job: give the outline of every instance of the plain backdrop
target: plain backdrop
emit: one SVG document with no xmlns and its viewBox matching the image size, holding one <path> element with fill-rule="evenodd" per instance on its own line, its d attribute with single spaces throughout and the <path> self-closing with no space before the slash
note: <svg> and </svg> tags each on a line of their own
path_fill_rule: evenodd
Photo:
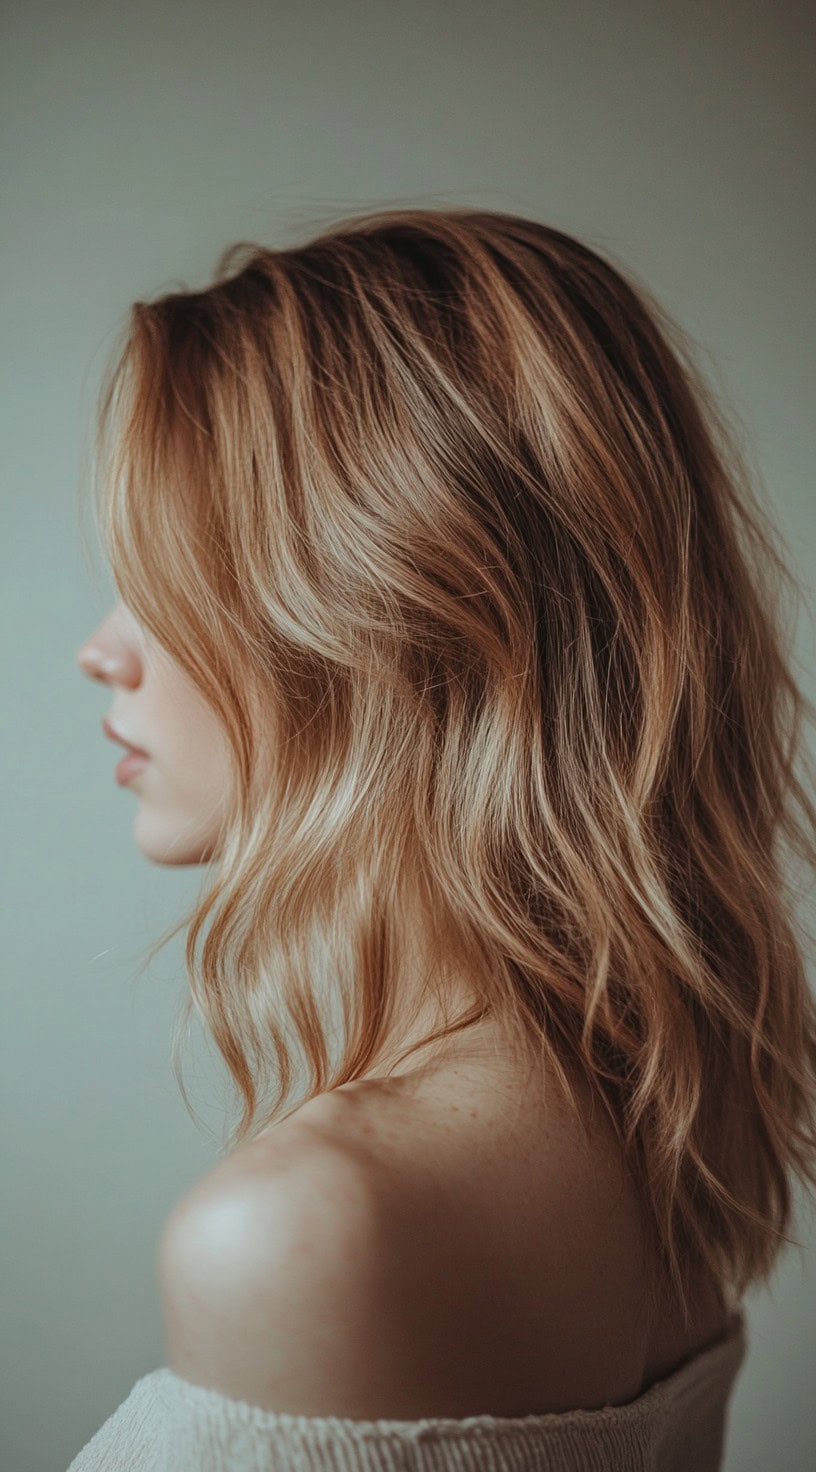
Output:
<svg viewBox="0 0 816 1472">
<path fill-rule="evenodd" d="M 90 569 L 81 549 L 77 501 L 99 376 L 131 301 L 177 286 L 206 286 L 220 249 L 238 238 L 279 245 L 335 216 L 387 205 L 479 205 L 535 216 L 623 260 L 691 334 L 717 388 L 740 423 L 800 577 L 810 582 L 814 556 L 814 36 L 806 5 L 749 0 L 726 3 L 479 3 L 473 0 L 413 0 L 413 4 L 335 3 L 82 3 L 15 0 L 0 20 L 0 197 L 2 201 L 2 393 L 3 870 L 2 879 L 2 1343 L 0 1464 L 11 1472 L 60 1472 L 134 1384 L 165 1357 L 154 1268 L 155 1237 L 174 1201 L 216 1162 L 227 1088 L 213 1047 L 196 1032 L 186 1074 L 199 1123 L 188 1115 L 171 1071 L 168 1038 L 185 981 L 181 938 L 138 980 L 142 949 L 194 900 L 203 873 L 151 867 L 131 840 L 137 796 L 113 783 L 114 752 L 99 729 L 110 695 L 78 673 L 74 653 L 113 599 L 106 571 Z M 769 1289 L 748 1297 L 749 1356 L 731 1405 L 725 1472 L 806 1472 L 816 1466 L 816 1297 L 813 1217 L 798 1193 L 800 1249 L 787 1250 Z M 805 621 L 796 636 L 803 681 L 812 699 L 813 634 Z"/>
</svg>

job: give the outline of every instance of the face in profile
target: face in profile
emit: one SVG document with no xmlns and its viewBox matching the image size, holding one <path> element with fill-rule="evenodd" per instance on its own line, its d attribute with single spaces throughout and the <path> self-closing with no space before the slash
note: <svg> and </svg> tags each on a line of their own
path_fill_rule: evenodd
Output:
<svg viewBox="0 0 816 1472">
<path fill-rule="evenodd" d="M 137 795 L 139 805 L 134 824 L 134 838 L 144 856 L 157 864 L 187 865 L 205 862 L 213 856 L 219 825 L 229 805 L 232 781 L 228 741 L 219 718 L 175 661 L 140 624 L 120 600 L 77 651 L 77 665 L 90 679 L 109 685 L 112 700 L 105 718 L 106 733 L 121 744 L 110 752 L 119 764 L 117 782 Z M 144 760 L 128 759 L 129 748 L 143 752 Z"/>
</svg>

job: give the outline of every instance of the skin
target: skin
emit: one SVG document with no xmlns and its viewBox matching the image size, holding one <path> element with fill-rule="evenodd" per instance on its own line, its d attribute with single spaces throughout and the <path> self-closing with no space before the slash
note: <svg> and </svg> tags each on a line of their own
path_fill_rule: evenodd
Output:
<svg viewBox="0 0 816 1472">
<path fill-rule="evenodd" d="M 176 662 L 149 634 L 120 599 L 76 652 L 77 665 L 88 678 L 110 686 L 112 699 L 107 716 L 129 743 L 150 753 L 148 765 L 127 784 L 140 800 L 134 824 L 134 839 L 145 857 L 156 864 L 169 866 L 196 865 L 212 857 L 219 823 L 230 797 L 231 775 L 228 744 L 220 720 Z M 118 746 L 119 759 L 126 751 Z"/>
</svg>

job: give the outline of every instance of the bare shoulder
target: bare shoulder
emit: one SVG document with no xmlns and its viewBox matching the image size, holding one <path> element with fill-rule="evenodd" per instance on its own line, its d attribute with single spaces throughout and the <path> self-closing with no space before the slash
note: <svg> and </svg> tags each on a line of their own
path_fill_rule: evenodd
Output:
<svg viewBox="0 0 816 1472">
<path fill-rule="evenodd" d="M 389 1400 L 386 1364 L 380 1359 L 380 1382 L 372 1366 L 372 1344 L 381 1342 L 383 1321 L 392 1317 L 386 1239 L 374 1179 L 317 1121 L 324 1111 L 314 1110 L 307 1119 L 289 1122 L 222 1162 L 177 1203 L 163 1227 L 158 1243 L 157 1264 L 168 1364 L 182 1378 L 262 1408 L 311 1415 L 366 1416 L 372 1408 L 372 1393 Z"/>
<path fill-rule="evenodd" d="M 173 1210 L 160 1239 L 159 1272 L 169 1365 L 183 1378 L 270 1410 L 365 1419 L 540 1413 L 625 1400 L 639 1392 L 644 1347 L 632 1316 L 640 1281 L 631 1205 L 600 1184 L 604 1172 L 579 1150 L 555 1137 L 546 1145 L 535 1123 L 511 1128 L 493 1108 L 494 1090 L 455 1084 L 418 1098 L 404 1081 L 391 1086 L 361 1084 L 322 1097 L 211 1171 Z"/>
</svg>

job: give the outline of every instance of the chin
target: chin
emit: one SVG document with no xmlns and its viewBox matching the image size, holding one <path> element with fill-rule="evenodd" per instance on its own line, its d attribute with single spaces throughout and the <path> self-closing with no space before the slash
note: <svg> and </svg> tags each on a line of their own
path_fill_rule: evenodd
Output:
<svg viewBox="0 0 816 1472">
<path fill-rule="evenodd" d="M 136 845 L 146 859 L 159 867 L 177 867 L 203 864 L 215 857 L 215 841 L 210 835 L 197 835 L 189 831 L 190 825 L 179 824 L 174 826 L 169 823 L 158 823 L 141 809 L 134 822 L 133 834 Z"/>
</svg>

